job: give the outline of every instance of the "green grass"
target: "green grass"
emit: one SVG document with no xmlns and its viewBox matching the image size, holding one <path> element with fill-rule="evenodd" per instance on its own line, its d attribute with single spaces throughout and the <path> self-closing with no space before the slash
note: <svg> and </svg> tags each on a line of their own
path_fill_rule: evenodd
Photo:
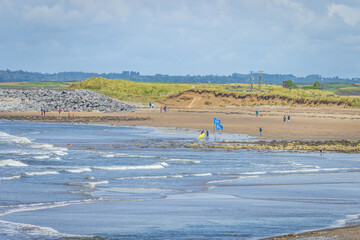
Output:
<svg viewBox="0 0 360 240">
<path fill-rule="evenodd" d="M 199 90 L 206 90 L 227 93 L 233 93 L 239 95 L 254 94 L 267 96 L 280 96 L 290 98 L 291 102 L 283 102 L 284 105 L 290 105 L 299 100 L 309 100 L 329 102 L 329 105 L 336 105 L 336 103 L 344 103 L 351 106 L 360 107 L 360 97 L 347 97 L 339 96 L 330 92 L 316 89 L 286 89 L 279 85 L 262 85 L 261 89 L 267 92 L 263 92 L 255 89 L 253 94 L 248 91 L 239 91 L 239 89 L 243 90 L 250 89 L 249 84 L 185 84 L 163 83 L 153 83 L 137 82 L 121 80 L 113 80 L 102 78 L 91 78 L 84 81 L 71 84 L 68 88 L 79 89 L 88 89 L 120 100 L 144 103 L 151 101 L 160 101 L 167 97 L 190 89 Z M 257 88 L 258 84 L 253 87 Z"/>
<path fill-rule="evenodd" d="M 136 82 L 123 80 L 117 80 L 101 78 L 91 78 L 81 82 L 71 84 L 68 88 L 77 89 L 86 89 L 94 91 L 108 96 L 114 98 L 121 100 L 128 101 L 145 103 L 151 101 L 156 101 L 160 100 L 165 97 L 187 90 L 192 89 L 193 84 L 155 83 Z"/>
<path fill-rule="evenodd" d="M 323 90 L 328 91 L 334 93 L 338 95 L 347 96 L 360 96 L 360 85 L 358 84 L 322 84 L 322 88 Z"/>
<path fill-rule="evenodd" d="M 0 83 L 0 88 L 41 88 L 54 89 L 65 88 L 74 82 L 55 82 L 41 81 L 37 81 L 35 82 L 10 82 Z"/>
</svg>

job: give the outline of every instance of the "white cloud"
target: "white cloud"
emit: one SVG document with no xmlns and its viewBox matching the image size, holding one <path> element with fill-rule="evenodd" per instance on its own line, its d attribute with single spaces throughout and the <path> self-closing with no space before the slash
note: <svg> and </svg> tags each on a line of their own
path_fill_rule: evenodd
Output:
<svg viewBox="0 0 360 240">
<path fill-rule="evenodd" d="M 281 7 L 285 9 L 285 11 L 281 11 L 281 14 L 289 14 L 293 17 L 289 18 L 289 20 L 294 17 L 298 20 L 300 24 L 306 24 L 314 20 L 314 13 L 310 10 L 306 8 L 300 3 L 294 1 L 288 0 L 273 0 L 274 6 L 277 7 Z"/>
<path fill-rule="evenodd" d="M 333 17 L 336 14 L 342 18 L 344 22 L 354 27 L 360 20 L 360 9 L 358 8 L 354 8 L 341 4 L 330 4 L 332 5 L 328 6 L 328 15 L 329 17 Z"/>
</svg>

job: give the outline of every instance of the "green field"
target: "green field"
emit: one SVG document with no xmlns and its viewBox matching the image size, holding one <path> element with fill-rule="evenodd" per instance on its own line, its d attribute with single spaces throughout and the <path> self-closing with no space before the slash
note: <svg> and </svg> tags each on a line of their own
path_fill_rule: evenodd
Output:
<svg viewBox="0 0 360 240">
<path fill-rule="evenodd" d="M 321 86 L 324 91 L 328 91 L 339 95 L 346 96 L 360 96 L 360 84 L 322 84 Z"/>
<path fill-rule="evenodd" d="M 40 88 L 55 89 L 59 89 L 66 88 L 71 84 L 74 82 L 57 82 L 41 81 L 37 81 L 35 82 L 10 82 L 0 83 L 0 88 Z"/>
</svg>

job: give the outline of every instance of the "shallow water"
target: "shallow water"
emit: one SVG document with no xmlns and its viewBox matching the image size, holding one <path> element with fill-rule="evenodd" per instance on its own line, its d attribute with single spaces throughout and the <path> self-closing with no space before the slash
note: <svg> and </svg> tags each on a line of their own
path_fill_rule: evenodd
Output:
<svg viewBox="0 0 360 240">
<path fill-rule="evenodd" d="M 208 150 L 180 148 L 182 144 L 196 142 L 197 132 L 184 129 L 166 129 L 76 124 L 40 123 L 20 121 L 0 121 L 0 239 L 79 239 L 83 238 L 136 239 L 254 239 L 288 233 L 343 225 L 347 222 L 358 222 L 360 197 L 360 159 L 358 154 L 316 153 L 272 151 L 226 150 L 220 149 Z M 216 140 L 238 140 L 245 141 L 253 139 L 244 135 L 218 134 Z M 209 141 L 214 141 L 213 135 Z"/>
</svg>

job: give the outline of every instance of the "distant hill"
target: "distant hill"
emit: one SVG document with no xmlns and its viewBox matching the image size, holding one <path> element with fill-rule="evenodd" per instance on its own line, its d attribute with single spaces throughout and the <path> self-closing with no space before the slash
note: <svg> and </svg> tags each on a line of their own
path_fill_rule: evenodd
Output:
<svg viewBox="0 0 360 240">
<path fill-rule="evenodd" d="M 0 70 L 0 82 L 16 82 L 39 81 L 81 81 L 93 77 L 101 77 L 109 79 L 121 79 L 134 81 L 151 82 L 190 83 L 250 83 L 250 74 L 246 74 L 234 73 L 230 75 L 194 75 L 178 76 L 158 74 L 152 75 L 142 75 L 138 72 L 128 71 L 122 71 L 122 73 L 103 73 L 101 74 L 97 73 L 75 72 L 63 72 L 48 74 L 50 73 L 29 72 L 20 70 L 16 71 L 4 70 Z M 290 80 L 297 84 L 312 84 L 316 81 L 323 83 L 360 83 L 360 78 L 355 78 L 323 77 L 317 74 L 304 77 L 297 77 L 291 74 L 270 74 L 262 73 L 262 83 L 267 84 L 281 84 L 285 80 Z M 255 84 L 259 83 L 259 73 L 253 73 Z"/>
</svg>

